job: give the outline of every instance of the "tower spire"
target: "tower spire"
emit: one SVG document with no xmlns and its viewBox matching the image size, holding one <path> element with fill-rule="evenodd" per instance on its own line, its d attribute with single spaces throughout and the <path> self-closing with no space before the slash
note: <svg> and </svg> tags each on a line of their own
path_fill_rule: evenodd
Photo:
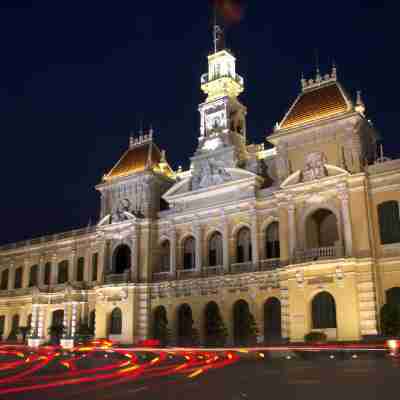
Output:
<svg viewBox="0 0 400 400">
<path fill-rule="evenodd" d="M 219 24 L 218 23 L 218 19 L 217 2 L 215 2 L 214 7 L 214 11 L 213 32 L 214 51 L 214 55 L 216 53 L 223 48 L 223 30 Z"/>
</svg>

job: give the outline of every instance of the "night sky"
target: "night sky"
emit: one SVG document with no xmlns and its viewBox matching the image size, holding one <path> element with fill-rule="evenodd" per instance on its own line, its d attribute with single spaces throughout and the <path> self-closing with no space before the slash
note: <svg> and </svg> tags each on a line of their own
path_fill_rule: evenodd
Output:
<svg viewBox="0 0 400 400">
<path fill-rule="evenodd" d="M 0 7 L 0 118 L 1 148 L 0 167 L 2 176 L 0 244 L 86 226 L 97 221 L 100 199 L 94 188 L 127 148 L 129 132 L 139 132 L 140 120 L 146 128 L 152 122 L 159 147 L 166 149 L 171 165 L 187 167 L 196 146 L 199 129 L 198 104 L 205 99 L 200 90 L 200 75 L 207 71 L 207 56 L 212 47 L 210 7 L 208 0 L 94 2 L 90 1 L 3 1 Z M 253 0 L 247 2 L 247 10 L 240 24 L 231 26 L 227 34 L 227 45 L 238 58 L 238 73 L 244 77 L 246 87 L 241 99 L 248 107 L 248 133 L 250 142 L 261 142 L 285 112 L 300 90 L 300 73 L 313 78 L 315 69 L 315 49 L 318 49 L 322 73 L 329 72 L 333 58 L 338 66 L 340 80 L 352 95 L 361 88 L 369 116 L 383 136 L 388 155 L 400 154 L 398 119 L 400 107 L 400 76 L 398 2 L 382 0 L 306 2 Z"/>
</svg>

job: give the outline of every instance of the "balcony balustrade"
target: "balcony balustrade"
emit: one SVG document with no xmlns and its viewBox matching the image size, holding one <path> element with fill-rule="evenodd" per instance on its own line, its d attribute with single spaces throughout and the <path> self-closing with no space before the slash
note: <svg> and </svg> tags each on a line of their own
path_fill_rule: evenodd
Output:
<svg viewBox="0 0 400 400">
<path fill-rule="evenodd" d="M 221 78 L 227 77 L 231 78 L 241 85 L 242 87 L 244 84 L 244 78 L 237 74 L 233 75 L 228 73 L 226 74 L 214 74 L 211 78 L 208 73 L 201 75 L 201 83 L 202 85 Z"/>
<path fill-rule="evenodd" d="M 176 277 L 176 275 L 169 271 L 161 271 L 163 272 L 159 272 L 153 273 L 153 281 L 156 282 L 161 282 L 165 281 L 174 280 Z"/>
<path fill-rule="evenodd" d="M 105 275 L 105 283 L 108 284 L 112 284 L 125 283 L 129 282 L 130 275 L 128 271 L 121 274 L 113 274 Z"/>
<path fill-rule="evenodd" d="M 206 266 L 208 267 L 204 267 L 202 271 L 202 275 L 206 277 L 211 276 L 215 276 L 224 274 L 224 267 L 222 266 Z"/>
<path fill-rule="evenodd" d="M 313 261 L 332 259 L 343 257 L 343 248 L 339 246 L 330 246 L 324 247 L 314 248 L 302 250 L 296 250 L 295 257 L 295 263 L 303 263 Z"/>
<path fill-rule="evenodd" d="M 237 263 L 231 264 L 230 271 L 231 273 L 236 274 L 252 272 L 256 270 L 256 268 L 254 268 L 254 264 L 250 261 L 251 262 Z"/>
<path fill-rule="evenodd" d="M 281 260 L 278 258 L 274 258 L 270 259 L 260 260 L 260 271 L 271 271 L 280 268 L 281 264 Z"/>
</svg>

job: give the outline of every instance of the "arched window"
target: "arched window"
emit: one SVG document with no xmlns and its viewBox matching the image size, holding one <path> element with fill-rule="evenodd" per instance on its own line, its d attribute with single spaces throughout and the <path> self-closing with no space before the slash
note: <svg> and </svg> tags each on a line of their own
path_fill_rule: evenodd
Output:
<svg viewBox="0 0 400 400">
<path fill-rule="evenodd" d="M 58 284 L 63 284 L 67 282 L 68 282 L 68 274 L 69 264 L 68 260 L 62 260 L 58 265 Z"/>
<path fill-rule="evenodd" d="M 400 242 L 400 224 L 399 203 L 396 201 L 388 201 L 378 205 L 378 212 L 380 233 L 381 243 L 386 244 L 396 243 Z"/>
<path fill-rule="evenodd" d="M 242 227 L 238 233 L 237 238 L 237 263 L 241 263 L 253 261 L 252 260 L 251 234 L 249 228 L 245 227 Z"/>
<path fill-rule="evenodd" d="M 219 266 L 223 265 L 223 255 L 222 236 L 219 232 L 215 232 L 211 237 L 209 241 L 209 266 Z"/>
<path fill-rule="evenodd" d="M 192 237 L 190 237 L 185 240 L 183 248 L 184 253 L 183 256 L 183 268 L 186 270 L 195 269 L 195 239 Z"/>
<path fill-rule="evenodd" d="M 168 272 L 170 269 L 170 244 L 168 240 L 166 240 L 162 243 L 161 247 L 160 266 L 162 272 Z"/>
<path fill-rule="evenodd" d="M 265 249 L 266 255 L 266 259 L 280 258 L 280 253 L 279 230 L 279 223 L 277 222 L 273 222 L 267 227 L 266 232 Z"/>
<path fill-rule="evenodd" d="M 168 325 L 167 312 L 164 306 L 159 306 L 154 310 L 153 319 L 153 338 L 159 340 L 162 345 L 167 345 L 169 340 L 169 332 Z"/>
<path fill-rule="evenodd" d="M 306 228 L 306 232 L 307 246 L 310 249 L 315 248 L 328 247 L 334 247 L 339 239 L 339 236 L 336 216 L 330 210 L 324 209 L 319 209 L 307 218 Z"/>
<path fill-rule="evenodd" d="M 120 335 L 122 332 L 122 313 L 120 308 L 116 308 L 112 311 L 110 319 L 110 334 L 115 335 Z"/>
<path fill-rule="evenodd" d="M 281 339 L 281 304 L 278 298 L 272 297 L 267 300 L 264 305 L 264 341 L 268 342 Z"/>
<path fill-rule="evenodd" d="M 7 269 L 2 271 L 1 276 L 0 290 L 7 290 L 8 288 L 9 274 L 9 270 Z"/>
<path fill-rule="evenodd" d="M 131 268 L 131 258 L 132 260 L 131 250 L 129 246 L 124 244 L 121 244 L 115 249 L 113 257 L 113 267 L 114 273 L 118 274 L 122 274 L 126 271 L 130 270 Z"/>
<path fill-rule="evenodd" d="M 14 288 L 16 289 L 18 289 L 22 288 L 22 281 L 23 271 L 23 267 L 20 267 L 15 270 L 15 275 Z"/>
<path fill-rule="evenodd" d="M 46 285 L 50 285 L 51 269 L 51 264 L 52 263 L 48 262 L 45 264 L 44 271 L 44 284 Z"/>
<path fill-rule="evenodd" d="M 254 344 L 256 340 L 257 336 L 257 326 L 254 317 L 250 311 L 248 303 L 244 300 L 239 300 L 234 303 L 233 309 L 233 328 L 234 343 L 237 345 L 245 345 Z"/>
<path fill-rule="evenodd" d="M 335 301 L 332 295 L 327 292 L 321 292 L 314 297 L 312 301 L 312 315 L 313 329 L 322 329 L 335 328 L 337 327 L 336 316 L 336 308 Z"/>
<path fill-rule="evenodd" d="M 63 326 L 64 314 L 64 310 L 54 310 L 52 314 L 52 326 L 54 326 L 58 327 Z"/>
<path fill-rule="evenodd" d="M 194 323 L 192 315 L 192 311 L 191 307 L 187 304 L 182 304 L 178 310 L 178 330 L 177 334 L 178 344 L 183 346 L 185 345 L 189 345 L 193 344 L 193 323 Z"/>
<path fill-rule="evenodd" d="M 33 265 L 30 270 L 29 281 L 29 287 L 33 287 L 38 285 L 38 265 Z"/>
<path fill-rule="evenodd" d="M 76 279 L 78 282 L 82 282 L 84 279 L 84 264 L 85 262 L 84 257 L 79 257 L 77 261 L 77 268 L 76 275 Z"/>
</svg>

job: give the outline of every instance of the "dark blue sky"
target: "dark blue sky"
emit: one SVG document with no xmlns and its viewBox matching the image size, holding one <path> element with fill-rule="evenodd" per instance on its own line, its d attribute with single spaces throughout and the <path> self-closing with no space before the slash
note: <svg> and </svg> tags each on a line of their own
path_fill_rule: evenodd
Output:
<svg viewBox="0 0 400 400">
<path fill-rule="evenodd" d="M 187 166 L 197 142 L 199 120 L 197 106 L 204 99 L 199 88 L 200 75 L 206 71 L 206 57 L 211 48 L 209 0 L 172 1 L 60 2 L 14 0 L 0 7 L 0 120 L 1 146 L 0 169 L 2 174 L 0 244 L 84 226 L 91 217 L 94 223 L 98 215 L 99 199 L 94 187 L 127 147 L 129 132 L 138 129 L 142 117 L 146 126 L 153 123 L 159 147 L 167 149 L 168 158 L 174 167 L 180 164 Z M 299 91 L 299 80 L 302 70 L 309 77 L 315 74 L 315 49 L 319 49 L 322 73 L 328 71 L 334 58 L 338 66 L 340 80 L 352 94 L 362 88 L 369 115 L 383 136 L 386 151 L 393 155 L 400 152 L 398 121 L 400 102 L 398 41 L 400 37 L 397 2 L 380 0 L 321 2 L 263 1 L 249 1 L 245 17 L 240 24 L 230 28 L 227 37 L 228 45 L 238 58 L 238 72 L 245 78 L 246 91 L 241 100 L 248 106 L 249 139 L 259 143 L 282 116 Z"/>
</svg>

